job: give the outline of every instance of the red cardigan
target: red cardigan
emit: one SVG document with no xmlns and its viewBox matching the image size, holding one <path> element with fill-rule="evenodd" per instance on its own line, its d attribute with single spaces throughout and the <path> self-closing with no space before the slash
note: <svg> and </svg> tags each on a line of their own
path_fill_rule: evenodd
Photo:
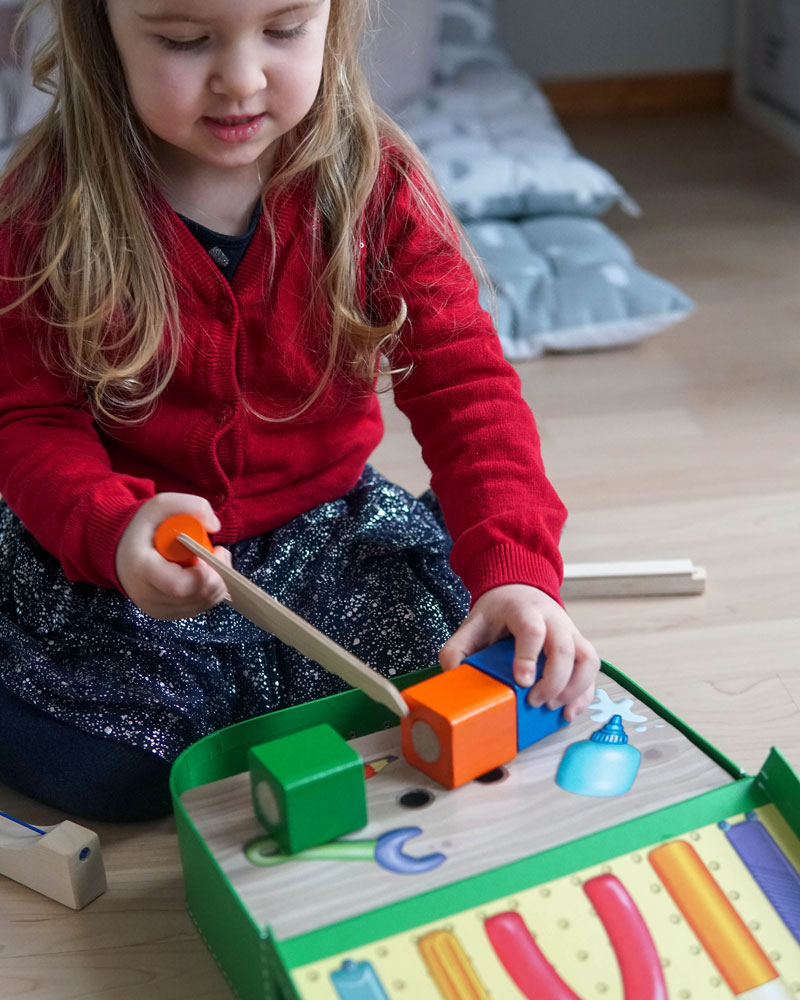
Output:
<svg viewBox="0 0 800 1000">
<path fill-rule="evenodd" d="M 267 532 L 313 506 L 341 496 L 355 484 L 384 431 L 377 396 L 366 386 L 339 377 L 310 409 L 290 421 L 260 420 L 243 405 L 244 394 L 253 410 L 275 417 L 285 416 L 309 397 L 318 382 L 325 354 L 326 318 L 309 316 L 311 236 L 309 189 L 300 183 L 274 200 L 275 252 L 263 217 L 230 286 L 192 235 L 162 199 L 155 206 L 169 259 L 173 261 L 184 339 L 179 366 L 152 415 L 143 423 L 101 428 L 93 420 L 83 397 L 72 395 L 65 381 L 44 367 L 34 345 L 46 331 L 28 308 L 0 316 L 0 493 L 41 545 L 60 560 L 68 579 L 119 588 L 113 561 L 118 540 L 138 506 L 160 491 L 200 494 L 210 500 L 223 526 L 214 541 L 222 545 Z M 519 377 L 504 359 L 489 317 L 479 306 L 476 283 L 460 252 L 422 219 L 406 183 L 386 169 L 375 210 L 373 236 L 365 238 L 359 276 L 366 301 L 384 319 L 396 314 L 399 297 L 405 299 L 409 315 L 391 363 L 412 370 L 393 385 L 397 405 L 409 418 L 453 538 L 452 565 L 475 598 L 494 586 L 514 582 L 535 585 L 558 599 L 562 567 L 557 547 L 566 512 L 544 474 L 535 422 L 520 394 Z M 0 230 L 0 275 L 14 273 L 15 239 L 10 223 Z M 0 306 L 11 303 L 20 286 L 0 280 Z"/>
</svg>

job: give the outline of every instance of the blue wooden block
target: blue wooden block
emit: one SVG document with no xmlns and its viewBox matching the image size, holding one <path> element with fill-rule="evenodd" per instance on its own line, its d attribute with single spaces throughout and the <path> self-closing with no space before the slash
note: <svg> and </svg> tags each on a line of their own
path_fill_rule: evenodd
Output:
<svg viewBox="0 0 800 1000">
<path fill-rule="evenodd" d="M 466 658 L 465 662 L 506 684 L 514 690 L 516 697 L 517 723 L 517 749 L 521 750 L 570 723 L 563 716 L 563 708 L 553 710 L 544 705 L 537 707 L 530 706 L 526 698 L 531 687 L 522 687 L 514 682 L 512 670 L 514 651 L 514 637 L 508 637 Z M 536 680 L 541 676 L 545 661 L 543 652 L 537 661 Z"/>
</svg>

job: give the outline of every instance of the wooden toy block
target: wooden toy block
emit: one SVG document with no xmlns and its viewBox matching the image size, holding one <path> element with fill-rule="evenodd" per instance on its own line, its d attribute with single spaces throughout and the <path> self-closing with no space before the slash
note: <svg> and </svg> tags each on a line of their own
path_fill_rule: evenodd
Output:
<svg viewBox="0 0 800 1000">
<path fill-rule="evenodd" d="M 447 788 L 455 788 L 513 759 L 516 754 L 516 710 L 514 694 L 508 686 L 467 663 L 405 689 L 403 695 L 409 707 L 409 715 L 401 720 L 401 737 L 403 753 L 408 762 Z"/>
<path fill-rule="evenodd" d="M 564 579 L 560 594 L 564 600 L 601 597 L 691 595 L 704 593 L 706 581 L 706 570 L 694 564 L 691 559 L 667 559 L 627 561 L 600 563 L 576 563 L 564 565 Z"/>
<path fill-rule="evenodd" d="M 516 700 L 517 732 L 517 750 L 521 750 L 570 723 L 563 716 L 563 708 L 550 709 L 545 705 L 533 708 L 526 699 L 530 688 L 521 686 L 514 681 L 512 667 L 515 647 L 513 637 L 508 637 L 466 658 L 465 662 L 506 684 L 513 690 Z M 537 663 L 536 680 L 540 678 L 545 662 L 545 655 L 541 654 Z"/>
<path fill-rule="evenodd" d="M 257 817 L 278 843 L 284 852 L 293 853 L 325 843 L 365 826 L 367 821 L 364 761 L 330 725 L 321 724 L 251 748 L 248 755 L 253 803 Z"/>
<path fill-rule="evenodd" d="M 35 827 L 9 817 L 0 816 L 0 873 L 58 902 L 75 909 L 81 909 L 106 890 L 106 878 L 98 835 L 91 830 L 67 820 L 53 826 Z"/>
</svg>

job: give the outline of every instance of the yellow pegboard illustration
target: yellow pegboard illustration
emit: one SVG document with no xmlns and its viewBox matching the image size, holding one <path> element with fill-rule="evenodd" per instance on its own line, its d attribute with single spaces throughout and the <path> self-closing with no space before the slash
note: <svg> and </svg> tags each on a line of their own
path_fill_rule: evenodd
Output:
<svg viewBox="0 0 800 1000">
<path fill-rule="evenodd" d="M 800 885 L 800 843 L 775 808 L 769 804 L 745 816 L 739 815 L 518 893 L 294 970 L 293 983 L 304 1000 L 557 1000 L 730 1000 L 800 1000 L 800 909 L 793 894 Z M 784 866 L 783 889 L 775 889 L 781 870 L 766 878 L 761 870 L 774 845 L 774 864 Z"/>
</svg>

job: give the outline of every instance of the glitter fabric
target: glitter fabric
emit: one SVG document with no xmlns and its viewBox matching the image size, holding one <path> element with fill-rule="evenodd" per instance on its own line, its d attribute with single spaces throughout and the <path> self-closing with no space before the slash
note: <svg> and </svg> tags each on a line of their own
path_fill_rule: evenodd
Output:
<svg viewBox="0 0 800 1000">
<path fill-rule="evenodd" d="M 151 619 L 119 592 L 67 581 L 58 562 L 37 543 L 0 500 L 0 680 L 11 693 L 60 720 L 81 729 L 151 751 L 170 761 L 201 736 L 237 721 L 343 690 L 348 685 L 222 604 L 194 618 L 171 622 Z M 435 664 L 439 648 L 466 614 L 469 595 L 447 564 L 450 542 L 431 496 L 418 500 L 368 467 L 354 489 L 340 499 L 319 506 L 267 535 L 232 545 L 233 567 L 388 678 Z"/>
</svg>

